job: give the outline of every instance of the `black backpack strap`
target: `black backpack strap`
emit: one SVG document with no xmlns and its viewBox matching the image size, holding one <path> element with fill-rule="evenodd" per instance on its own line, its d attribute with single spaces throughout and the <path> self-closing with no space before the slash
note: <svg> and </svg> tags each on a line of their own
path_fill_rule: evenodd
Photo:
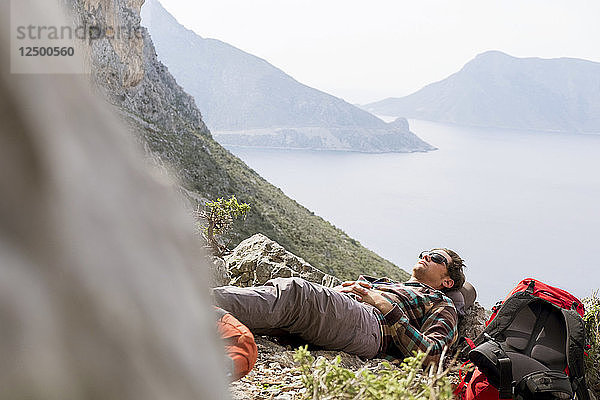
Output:
<svg viewBox="0 0 600 400">
<path fill-rule="evenodd" d="M 501 399 L 512 399 L 512 363 L 509 357 L 503 352 L 503 356 L 498 355 L 498 360 L 500 368 L 500 376 L 499 397 Z"/>
<path fill-rule="evenodd" d="M 590 400 L 587 385 L 585 378 L 584 358 L 585 330 L 583 320 L 575 310 L 569 310 L 561 309 L 565 319 L 567 332 L 567 346 L 566 351 L 568 368 L 572 386 L 577 395 L 578 400 Z"/>
<path fill-rule="evenodd" d="M 502 348 L 495 340 L 488 336 L 488 341 L 478 346 L 474 349 L 470 351 L 469 356 L 470 359 L 488 379 L 491 385 L 497 388 L 499 392 L 499 398 L 504 399 L 512 399 L 512 393 L 513 376 L 512 371 L 512 362 L 506 353 Z"/>
</svg>

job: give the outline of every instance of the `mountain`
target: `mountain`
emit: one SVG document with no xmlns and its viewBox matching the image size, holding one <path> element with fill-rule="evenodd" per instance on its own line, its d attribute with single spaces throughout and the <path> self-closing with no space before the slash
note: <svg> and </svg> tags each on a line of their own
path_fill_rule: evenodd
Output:
<svg viewBox="0 0 600 400">
<path fill-rule="evenodd" d="M 139 10 L 144 0 L 129 0 L 125 2 L 86 0 L 69 0 L 78 20 L 74 22 L 79 26 L 114 24 L 137 34 L 125 37 L 103 37 L 89 41 L 89 48 L 85 49 L 90 60 L 90 75 L 95 88 L 106 96 L 145 150 L 149 161 L 176 175 L 181 185 L 180 190 L 191 203 L 193 208 L 209 200 L 236 195 L 239 201 L 249 203 L 252 207 L 244 224 L 237 225 L 232 246 L 257 233 L 262 233 L 321 270 L 342 279 L 354 279 L 358 274 L 387 275 L 396 279 L 407 279 L 407 273 L 366 248 L 340 230 L 285 195 L 215 141 L 203 121 L 202 116 L 191 97 L 177 84 L 167 68 L 158 59 L 148 32 L 140 26 Z M 144 199 L 140 199 L 138 207 L 144 207 Z"/>
<path fill-rule="evenodd" d="M 441 81 L 433 83 L 406 97 L 390 98 L 363 106 L 365 109 L 378 115 L 399 116 L 440 122 L 474 126 L 531 130 L 585 133 L 600 133 L 600 63 L 570 58 L 547 59 L 535 58 L 517 58 L 498 51 L 488 51 L 471 60 L 458 72 Z"/>
<path fill-rule="evenodd" d="M 161 61 L 165 63 L 179 84 L 193 96 L 215 138 L 222 144 L 254 146 L 362 151 L 367 152 L 401 152 L 426 151 L 435 149 L 408 130 L 391 126 L 365 111 L 340 99 L 302 84 L 261 58 L 256 57 L 219 40 L 203 38 L 179 24 L 162 6 L 157 0 L 148 0 L 142 10 L 143 23 L 149 30 Z"/>
</svg>

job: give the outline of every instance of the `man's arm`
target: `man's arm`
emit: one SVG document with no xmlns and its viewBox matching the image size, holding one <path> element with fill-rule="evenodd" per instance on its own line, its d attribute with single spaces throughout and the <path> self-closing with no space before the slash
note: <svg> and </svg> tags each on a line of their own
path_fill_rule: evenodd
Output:
<svg viewBox="0 0 600 400">
<path fill-rule="evenodd" d="M 433 307 L 423 324 L 420 331 L 411 325 L 405 314 L 397 305 L 393 305 L 392 310 L 384 314 L 384 318 L 389 328 L 389 333 L 394 344 L 404 355 L 411 355 L 416 351 L 421 351 L 425 352 L 429 351 L 426 363 L 438 361 L 445 346 L 450 347 L 456 339 L 457 335 L 457 327 L 458 319 L 455 308 L 451 304 L 445 303 L 439 303 Z"/>
<path fill-rule="evenodd" d="M 429 352 L 426 362 L 434 362 L 438 360 L 445 346 L 449 346 L 456 340 L 458 319 L 456 309 L 449 302 L 443 301 L 433 306 L 430 310 L 420 330 L 410 325 L 409 320 L 403 311 L 397 305 L 393 303 L 380 291 L 371 289 L 369 283 L 355 282 L 346 288 L 360 296 L 361 300 L 374 306 L 380 310 L 384 316 L 385 322 L 389 327 L 389 331 L 385 333 L 390 335 L 395 346 L 405 355 L 411 355 L 416 351 Z"/>
<path fill-rule="evenodd" d="M 387 298 L 382 295 L 381 291 L 373 290 L 371 283 L 364 281 L 348 281 L 333 289 L 341 292 L 350 293 L 357 295 L 359 301 L 373 305 L 383 313 L 381 314 L 386 314 L 392 310 L 393 305 Z"/>
</svg>

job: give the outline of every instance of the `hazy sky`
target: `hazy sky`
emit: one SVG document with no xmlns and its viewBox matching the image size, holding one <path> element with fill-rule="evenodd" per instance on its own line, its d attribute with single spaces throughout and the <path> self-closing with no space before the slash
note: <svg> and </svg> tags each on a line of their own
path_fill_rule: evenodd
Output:
<svg viewBox="0 0 600 400">
<path fill-rule="evenodd" d="M 354 103 L 363 103 L 409 94 L 427 84 L 442 79 L 455 72 L 476 55 L 487 50 L 500 50 L 517 57 L 576 57 L 600 62 L 600 0 L 446 0 L 424 0 L 412 1 L 392 0 L 368 1 L 348 0 L 221 0 L 216 1 L 160 0 L 164 7 L 184 25 L 203 37 L 219 39 L 266 60 L 301 82 Z"/>
</svg>

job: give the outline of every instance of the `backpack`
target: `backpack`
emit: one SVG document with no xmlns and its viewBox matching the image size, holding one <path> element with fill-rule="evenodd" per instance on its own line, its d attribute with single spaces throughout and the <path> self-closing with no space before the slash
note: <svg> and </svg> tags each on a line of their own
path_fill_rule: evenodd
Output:
<svg viewBox="0 0 600 400">
<path fill-rule="evenodd" d="M 462 392 L 461 396 L 463 400 L 513 399 L 520 400 L 572 399 L 576 393 L 578 400 L 591 400 L 585 380 L 584 365 L 584 356 L 585 334 L 583 321 L 584 309 L 583 304 L 575 297 L 563 290 L 547 285 L 534 279 L 529 278 L 520 282 L 510 293 L 504 301 L 496 305 L 483 333 L 473 341 L 467 340 L 469 347 L 468 357 L 476 367 L 468 381 L 463 380 L 455 393 Z M 466 391 L 462 391 L 466 383 Z"/>
</svg>

